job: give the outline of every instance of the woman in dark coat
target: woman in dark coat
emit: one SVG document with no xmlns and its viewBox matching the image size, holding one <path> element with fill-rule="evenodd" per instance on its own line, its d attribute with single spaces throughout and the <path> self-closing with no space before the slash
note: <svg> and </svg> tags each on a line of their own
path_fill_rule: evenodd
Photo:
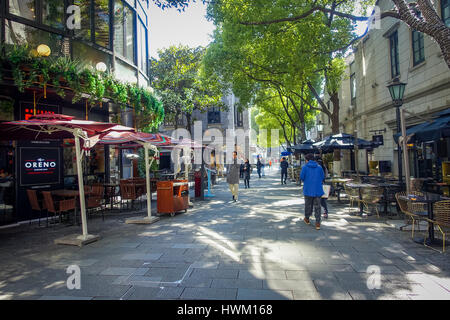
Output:
<svg viewBox="0 0 450 320">
<path fill-rule="evenodd" d="M 248 159 L 247 159 L 244 164 L 243 171 L 245 187 L 246 189 L 249 188 L 250 188 L 249 183 L 251 171 L 252 169 Z"/>
</svg>

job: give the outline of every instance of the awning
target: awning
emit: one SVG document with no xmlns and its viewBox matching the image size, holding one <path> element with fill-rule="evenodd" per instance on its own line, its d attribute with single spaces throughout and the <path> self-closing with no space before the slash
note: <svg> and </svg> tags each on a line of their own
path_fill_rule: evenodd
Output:
<svg viewBox="0 0 450 320">
<path fill-rule="evenodd" d="M 445 111 L 438 114 L 438 115 L 442 115 L 432 121 L 422 123 L 411 127 L 406 130 L 406 135 L 413 135 L 410 141 L 419 142 L 436 141 L 442 138 L 450 137 L 450 111 Z M 399 133 L 394 135 L 394 139 L 397 144 L 398 141 L 398 137 L 402 135 Z"/>
</svg>

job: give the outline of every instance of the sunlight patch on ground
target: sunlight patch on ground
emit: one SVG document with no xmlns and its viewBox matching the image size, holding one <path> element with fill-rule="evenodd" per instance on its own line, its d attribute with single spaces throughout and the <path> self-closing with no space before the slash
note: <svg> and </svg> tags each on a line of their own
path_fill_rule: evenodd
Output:
<svg viewBox="0 0 450 320">
<path fill-rule="evenodd" d="M 57 281 L 55 282 L 54 282 L 44 287 L 44 289 L 48 289 L 58 287 L 64 286 L 65 282 L 63 281 Z"/>
</svg>

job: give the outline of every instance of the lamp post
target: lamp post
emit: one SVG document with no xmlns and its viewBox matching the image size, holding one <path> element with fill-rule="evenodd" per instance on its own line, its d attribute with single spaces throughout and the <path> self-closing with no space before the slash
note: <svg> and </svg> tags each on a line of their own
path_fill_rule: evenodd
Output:
<svg viewBox="0 0 450 320">
<path fill-rule="evenodd" d="M 399 135 L 401 132 L 401 123 L 400 108 L 403 103 L 403 99 L 406 83 L 400 82 L 398 78 L 395 78 L 391 84 L 387 86 L 389 90 L 393 103 L 396 108 L 396 112 L 397 132 Z M 398 146 L 398 165 L 399 183 L 402 184 L 402 160 L 400 142 L 399 140 L 397 144 Z"/>
<path fill-rule="evenodd" d="M 317 130 L 319 134 L 319 139 L 322 140 L 322 138 L 323 126 L 322 121 L 319 121 L 318 125 L 317 126 Z"/>
</svg>

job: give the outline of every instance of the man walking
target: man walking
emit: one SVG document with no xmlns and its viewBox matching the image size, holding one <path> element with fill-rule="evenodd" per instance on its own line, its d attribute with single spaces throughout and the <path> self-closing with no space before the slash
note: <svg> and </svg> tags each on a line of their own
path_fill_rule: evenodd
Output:
<svg viewBox="0 0 450 320">
<path fill-rule="evenodd" d="M 249 163 L 249 159 L 247 159 L 244 165 L 244 177 L 245 189 L 250 188 L 249 184 L 251 172 L 252 168 L 251 169 L 251 164 Z"/>
<path fill-rule="evenodd" d="M 281 184 L 286 184 L 287 177 L 289 164 L 288 163 L 285 157 L 284 156 L 281 160 L 280 164 L 281 172 Z"/>
<path fill-rule="evenodd" d="M 309 225 L 310 223 L 310 218 L 314 207 L 316 226 L 316 230 L 320 230 L 321 216 L 321 210 L 320 197 L 324 194 L 323 189 L 324 172 L 321 166 L 320 166 L 313 160 L 315 155 L 311 154 L 307 154 L 305 157 L 306 161 L 306 165 L 302 169 L 300 174 L 300 178 L 303 183 L 303 192 L 305 200 L 305 215 L 304 222 Z"/>
<path fill-rule="evenodd" d="M 259 159 L 259 155 L 257 161 L 256 167 L 257 165 L 257 172 L 260 180 L 261 176 L 261 172 L 262 164 L 260 157 Z"/>
<path fill-rule="evenodd" d="M 234 202 L 238 202 L 239 177 L 240 173 L 240 165 L 238 162 L 237 157 L 237 153 L 235 150 L 233 153 L 233 163 L 228 165 L 227 168 L 227 182 L 229 185 L 229 187 L 233 197 L 232 198 Z"/>
</svg>

